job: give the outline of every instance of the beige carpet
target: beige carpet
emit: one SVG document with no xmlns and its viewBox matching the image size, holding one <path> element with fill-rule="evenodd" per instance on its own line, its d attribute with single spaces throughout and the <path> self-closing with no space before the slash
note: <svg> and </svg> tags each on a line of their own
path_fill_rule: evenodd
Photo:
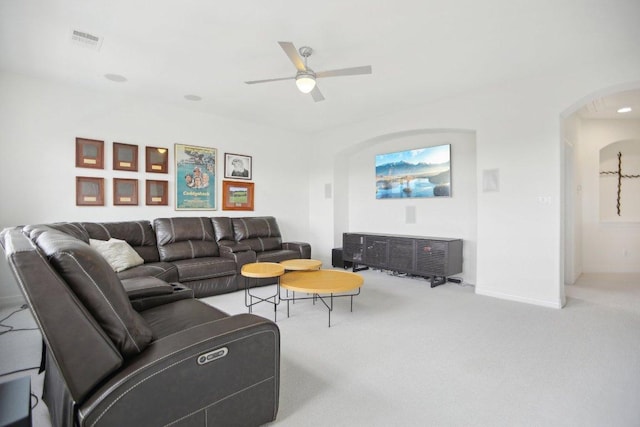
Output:
<svg viewBox="0 0 640 427">
<path fill-rule="evenodd" d="M 568 304 L 562 311 L 475 295 L 473 288 L 450 284 L 431 289 L 424 280 L 393 277 L 378 271 L 364 271 L 365 285 L 361 295 L 354 299 L 354 313 L 349 312 L 348 299 L 336 300 L 331 329 L 327 327 L 327 313 L 323 305 L 301 300 L 291 307 L 291 318 L 286 318 L 286 303 L 278 306 L 278 322 L 282 336 L 280 411 L 275 426 L 639 426 L 640 420 L 640 275 L 584 275 L 576 285 L 567 286 Z M 38 331 L 24 331 L 0 335 L 0 373 L 38 365 L 40 340 Z M 242 292 L 204 299 L 209 303 L 231 313 L 245 312 Z M 20 327 L 34 326 L 28 311 L 21 311 L 3 323 Z M 34 426 L 48 426 L 45 406 L 41 402 L 34 410 Z M 253 312 L 273 319 L 273 308 L 262 303 Z M 32 388 L 39 394 L 42 378 L 33 373 Z M 13 310 L 2 309 L 0 319 Z M 3 382 L 22 373 L 0 378 Z"/>
</svg>

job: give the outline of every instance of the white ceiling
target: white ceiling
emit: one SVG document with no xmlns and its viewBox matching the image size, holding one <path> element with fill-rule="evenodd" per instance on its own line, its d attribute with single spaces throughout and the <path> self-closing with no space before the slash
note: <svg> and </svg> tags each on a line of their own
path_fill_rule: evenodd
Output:
<svg viewBox="0 0 640 427">
<path fill-rule="evenodd" d="M 636 0 L 442 0 L 351 0 L 315 2 L 284 0 L 237 0 L 233 1 L 167 0 L 0 0 L 0 69 L 105 91 L 118 91 L 160 102 L 167 102 L 239 120 L 246 120 L 302 132 L 313 132 L 401 110 L 496 83 L 569 67 L 592 66 L 595 61 L 613 60 L 626 52 L 638 52 L 637 42 L 640 38 L 640 1 Z M 298 47 L 308 44 L 315 51 L 308 64 L 316 71 L 365 65 L 373 66 L 373 75 L 319 79 L 319 87 L 327 100 L 318 103 L 298 92 L 292 80 L 246 86 L 243 81 L 293 76 L 296 70 L 276 42 L 291 41 Z M 102 37 L 100 50 L 87 49 L 70 42 L 73 29 Z M 125 83 L 116 83 L 103 77 L 110 73 L 127 77 Z M 187 101 L 184 95 L 200 95 L 202 101 Z"/>
</svg>

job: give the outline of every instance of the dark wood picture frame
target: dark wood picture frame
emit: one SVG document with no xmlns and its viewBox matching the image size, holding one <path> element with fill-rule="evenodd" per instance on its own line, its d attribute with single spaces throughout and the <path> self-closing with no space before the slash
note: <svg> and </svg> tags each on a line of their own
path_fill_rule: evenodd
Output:
<svg viewBox="0 0 640 427">
<path fill-rule="evenodd" d="M 76 167 L 98 169 L 104 169 L 104 141 L 76 137 Z"/>
<path fill-rule="evenodd" d="M 76 206 L 104 206 L 104 178 L 76 176 Z"/>
<path fill-rule="evenodd" d="M 224 172 L 224 178 L 251 180 L 252 178 L 252 157 L 250 156 L 231 153 L 225 153 L 224 162 L 225 167 Z"/>
<path fill-rule="evenodd" d="M 113 170 L 138 171 L 138 146 L 136 145 L 113 142 Z"/>
<path fill-rule="evenodd" d="M 254 182 L 247 182 L 229 181 L 223 180 L 222 203 L 222 210 L 231 210 L 254 211 Z"/>
<path fill-rule="evenodd" d="M 164 206 L 168 205 L 168 181 L 160 180 L 146 180 L 146 205 L 153 205 Z"/>
<path fill-rule="evenodd" d="M 133 179 L 113 178 L 113 201 L 114 205 L 127 205 L 134 206 L 138 205 L 138 179 Z"/>
<path fill-rule="evenodd" d="M 169 150 L 167 148 L 146 146 L 145 151 L 146 172 L 159 173 L 168 173 Z"/>
</svg>

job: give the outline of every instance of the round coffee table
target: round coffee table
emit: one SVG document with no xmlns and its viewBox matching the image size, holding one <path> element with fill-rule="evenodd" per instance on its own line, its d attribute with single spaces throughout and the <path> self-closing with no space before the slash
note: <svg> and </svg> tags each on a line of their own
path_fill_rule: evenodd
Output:
<svg viewBox="0 0 640 427">
<path fill-rule="evenodd" d="M 241 269 L 241 275 L 245 277 L 245 304 L 250 314 L 252 311 L 252 307 L 261 302 L 266 302 L 274 305 L 274 321 L 276 320 L 277 312 L 277 306 L 279 303 L 279 284 L 276 285 L 276 290 L 275 294 L 264 297 L 259 296 L 251 293 L 250 279 L 254 279 L 279 277 L 283 275 L 285 270 L 283 266 L 277 263 L 265 262 L 261 262 L 259 263 L 249 263 L 244 265 Z M 254 298 L 258 300 L 254 303 Z"/>
<path fill-rule="evenodd" d="M 318 260 L 310 259 L 293 259 L 280 262 L 280 263 L 286 270 L 293 271 L 299 271 L 318 270 L 322 267 L 322 262 Z"/>
<path fill-rule="evenodd" d="M 359 274 L 337 270 L 315 270 L 313 271 L 295 271 L 289 272 L 282 276 L 280 280 L 280 287 L 293 291 L 310 293 L 314 296 L 307 298 L 283 298 L 280 293 L 280 299 L 287 301 L 287 314 L 289 317 L 289 301 L 307 299 L 320 300 L 328 310 L 328 320 L 329 328 L 331 325 L 331 312 L 333 309 L 333 301 L 334 297 L 351 297 L 351 311 L 353 311 L 353 297 L 360 294 L 360 289 L 364 282 L 363 277 Z M 329 305 L 325 300 L 327 294 L 329 294 Z M 357 289 L 356 293 L 346 293 L 354 290 Z M 325 294 L 324 298 L 321 294 Z"/>
</svg>

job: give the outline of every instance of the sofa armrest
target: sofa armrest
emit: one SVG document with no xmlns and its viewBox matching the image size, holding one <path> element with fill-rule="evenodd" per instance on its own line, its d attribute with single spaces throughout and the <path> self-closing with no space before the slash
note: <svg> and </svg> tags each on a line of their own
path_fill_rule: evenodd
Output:
<svg viewBox="0 0 640 427">
<path fill-rule="evenodd" d="M 194 290 L 179 283 L 171 283 L 172 293 L 153 296 L 150 296 L 134 299 L 130 301 L 135 311 L 141 312 L 157 306 L 167 304 L 184 299 L 194 299 Z"/>
<path fill-rule="evenodd" d="M 231 420 L 238 425 L 262 425 L 275 419 L 278 408 L 279 388 L 280 334 L 276 324 L 264 318 L 249 314 L 241 314 L 212 321 L 182 330 L 151 343 L 147 349 L 130 361 L 128 365 L 111 378 L 87 401 L 79 407 L 80 426 L 147 425 L 165 425 L 176 422 L 214 425 L 221 420 Z M 246 411 L 247 402 L 251 402 L 252 410 Z"/>
<path fill-rule="evenodd" d="M 298 251 L 300 258 L 307 259 L 311 259 L 311 248 L 310 244 L 303 242 L 283 242 L 282 245 L 283 249 Z"/>
<path fill-rule="evenodd" d="M 221 257 L 225 258 L 229 258 L 234 260 L 236 264 L 236 274 L 241 274 L 241 270 L 244 265 L 248 263 L 252 263 L 257 262 L 257 257 L 256 252 L 252 250 L 237 252 L 226 252 L 221 249 Z"/>
<path fill-rule="evenodd" d="M 252 249 L 248 244 L 244 243 L 237 243 L 234 241 L 221 240 L 218 243 L 221 255 L 225 253 L 234 253 L 248 251 Z"/>
<path fill-rule="evenodd" d="M 128 296 L 131 300 L 135 299 L 169 294 L 173 293 L 173 287 L 164 281 L 155 277 L 149 276 L 143 276 L 139 277 L 135 277 L 120 280 Z"/>
</svg>

